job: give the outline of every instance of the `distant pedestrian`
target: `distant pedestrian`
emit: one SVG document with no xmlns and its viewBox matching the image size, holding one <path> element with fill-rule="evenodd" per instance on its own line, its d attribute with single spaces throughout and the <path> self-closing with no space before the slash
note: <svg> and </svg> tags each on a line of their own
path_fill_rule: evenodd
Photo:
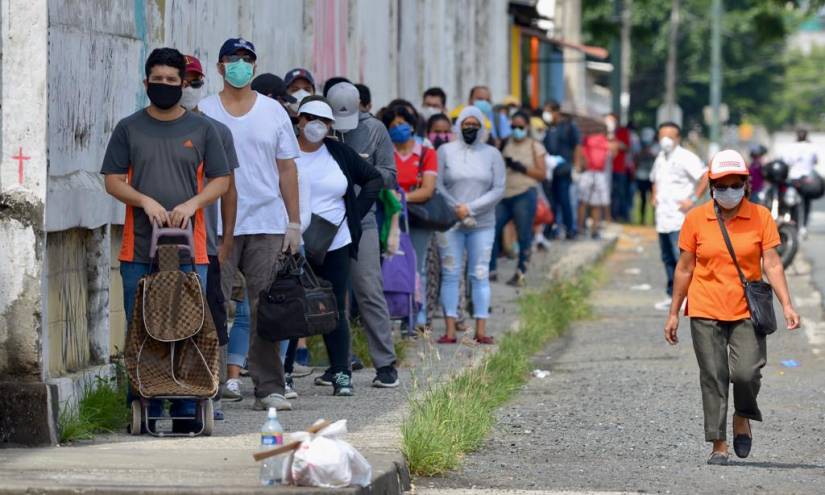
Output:
<svg viewBox="0 0 825 495">
<path fill-rule="evenodd" d="M 502 249 L 502 235 L 507 224 L 512 221 L 515 225 L 519 247 L 517 269 L 507 285 L 520 287 L 524 285 L 530 251 L 532 246 L 532 233 L 537 203 L 537 185 L 545 178 L 546 172 L 545 158 L 546 152 L 543 145 L 529 136 L 529 115 L 518 111 L 513 116 L 511 122 L 512 135 L 506 139 L 502 152 L 507 169 L 505 190 L 503 198 L 496 207 L 496 233 L 492 256 L 490 262 L 491 280 L 497 269 L 497 259 Z"/>
<path fill-rule="evenodd" d="M 759 144 L 752 147 L 750 152 L 751 162 L 749 166 L 750 180 L 752 193 L 756 194 L 762 191 L 765 182 L 763 168 L 765 164 L 764 162 L 764 158 L 767 153 L 765 146 Z"/>
<path fill-rule="evenodd" d="M 797 142 L 786 152 L 782 158 L 788 164 L 789 168 L 788 180 L 795 185 L 802 195 L 803 200 L 801 206 L 794 209 L 794 218 L 800 227 L 800 237 L 807 237 L 807 227 L 813 198 L 805 195 L 804 188 L 800 187 L 802 182 L 810 176 L 815 174 L 815 168 L 818 163 L 818 157 L 815 146 L 809 141 L 807 129 L 797 129 Z"/>
<path fill-rule="evenodd" d="M 484 115 L 476 106 L 467 106 L 460 114 L 455 126 L 455 132 L 460 135 L 460 139 L 443 145 L 437 150 L 440 169 L 438 176 L 438 190 L 455 210 L 460 221 L 459 225 L 440 235 L 439 246 L 442 268 L 441 300 L 446 316 L 446 334 L 439 339 L 438 343 L 456 343 L 456 322 L 459 299 L 459 281 L 464 271 L 465 250 L 469 261 L 468 268 L 471 284 L 473 311 L 476 322 L 475 341 L 484 344 L 493 344 L 493 338 L 486 335 L 486 321 L 489 316 L 490 299 L 489 266 L 494 237 L 495 223 L 495 207 L 503 195 L 505 186 L 505 165 L 500 153 L 495 147 L 484 144 L 485 134 L 483 127 Z"/>
<path fill-rule="evenodd" d="M 652 201 L 655 208 L 655 217 L 662 259 L 667 277 L 666 293 L 668 297 L 654 306 L 657 310 L 666 311 L 670 306 L 673 289 L 673 274 L 679 258 L 678 238 L 686 214 L 699 200 L 705 192 L 708 180 L 705 166 L 698 156 L 681 146 L 681 129 L 676 123 L 666 122 L 660 125 L 658 130 L 660 150 L 651 173 L 651 180 L 653 184 Z"/>
<path fill-rule="evenodd" d="M 635 172 L 636 188 L 639 194 L 639 224 L 644 225 L 647 220 L 647 209 L 652 189 L 651 174 L 659 149 L 656 140 L 656 131 L 652 128 L 647 127 L 642 129 L 640 137 L 641 147 L 635 158 L 636 169 Z"/>
<path fill-rule="evenodd" d="M 555 226 L 545 229 L 545 236 L 550 239 L 555 238 L 558 234 L 558 226 L 563 225 L 567 239 L 575 239 L 577 234 L 576 224 L 574 216 L 574 205 L 571 199 L 572 178 L 573 170 L 581 167 L 581 139 L 578 127 L 568 116 L 564 116 L 561 112 L 561 108 L 558 102 L 551 100 L 545 104 L 542 119 L 547 126 L 544 136 L 544 145 L 549 155 L 560 156 L 565 160 L 562 164 L 554 168 L 552 181 L 545 181 L 543 185 L 545 193 L 551 202 L 555 218 Z"/>
<path fill-rule="evenodd" d="M 766 365 L 766 336 L 754 328 L 737 267 L 726 245 L 719 222 L 724 222 L 739 266 L 748 281 L 760 281 L 765 274 L 783 308 L 784 319 L 789 330 L 799 328 L 800 318 L 792 304 L 782 263 L 776 249 L 781 243 L 775 222 L 767 209 L 749 201 L 748 169 L 742 156 L 734 150 L 725 150 L 716 154 L 711 162 L 709 175 L 713 200 L 688 213 L 679 238 L 680 258 L 676 269 L 672 303 L 664 331 L 667 342 L 674 346 L 678 341 L 679 313 L 686 296 L 688 300 L 686 313 L 690 320 L 692 340 L 699 367 L 704 415 L 705 440 L 714 444 L 708 464 L 722 465 L 728 463 L 727 429 L 728 393 L 732 382 L 734 399 L 733 434 L 734 451 L 739 458 L 748 457 L 753 436 L 749 420 L 762 421 L 763 417 L 757 403 L 761 382 L 761 369 Z"/>
<path fill-rule="evenodd" d="M 616 138 L 610 139 L 606 134 L 597 133 L 586 136 L 583 142 L 582 149 L 584 168 L 578 177 L 576 184 L 578 188 L 579 205 L 578 212 L 579 232 L 584 234 L 589 210 L 589 217 L 591 221 L 590 230 L 591 235 L 594 239 L 599 238 L 601 222 L 609 218 L 609 212 L 611 197 L 610 169 L 613 157 L 616 152 Z"/>
</svg>

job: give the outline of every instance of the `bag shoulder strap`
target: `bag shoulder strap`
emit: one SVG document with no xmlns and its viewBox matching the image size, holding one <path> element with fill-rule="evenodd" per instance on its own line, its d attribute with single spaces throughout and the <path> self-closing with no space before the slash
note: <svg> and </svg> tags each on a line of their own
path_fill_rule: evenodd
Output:
<svg viewBox="0 0 825 495">
<path fill-rule="evenodd" d="M 747 281 L 741 269 L 739 264 L 727 230 L 718 207 L 718 205 L 714 204 L 714 208 L 717 220 L 719 224 L 726 246 L 736 268 L 741 282 L 743 286 L 747 286 Z"/>
</svg>

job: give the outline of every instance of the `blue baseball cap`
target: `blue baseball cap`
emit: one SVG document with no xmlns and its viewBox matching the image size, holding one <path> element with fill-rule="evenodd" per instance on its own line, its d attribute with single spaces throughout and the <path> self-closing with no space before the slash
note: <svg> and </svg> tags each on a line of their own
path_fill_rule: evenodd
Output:
<svg viewBox="0 0 825 495">
<path fill-rule="evenodd" d="M 233 54 L 239 50 L 245 50 L 251 53 L 254 58 L 257 59 L 257 55 L 253 43 L 240 37 L 238 38 L 231 38 L 225 41 L 222 45 L 219 52 L 219 60 L 221 60 L 224 56 Z"/>
</svg>

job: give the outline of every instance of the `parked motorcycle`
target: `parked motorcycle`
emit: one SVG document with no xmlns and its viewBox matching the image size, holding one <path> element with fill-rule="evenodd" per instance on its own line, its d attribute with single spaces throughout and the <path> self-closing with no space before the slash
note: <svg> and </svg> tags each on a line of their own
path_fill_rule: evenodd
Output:
<svg viewBox="0 0 825 495">
<path fill-rule="evenodd" d="M 765 165 L 763 172 L 765 183 L 764 188 L 757 194 L 756 201 L 769 209 L 777 225 L 782 244 L 776 248 L 786 269 L 792 262 L 799 248 L 800 238 L 798 226 L 794 219 L 793 213 L 799 206 L 802 200 L 800 193 L 788 180 L 789 166 L 781 160 L 774 160 Z"/>
</svg>

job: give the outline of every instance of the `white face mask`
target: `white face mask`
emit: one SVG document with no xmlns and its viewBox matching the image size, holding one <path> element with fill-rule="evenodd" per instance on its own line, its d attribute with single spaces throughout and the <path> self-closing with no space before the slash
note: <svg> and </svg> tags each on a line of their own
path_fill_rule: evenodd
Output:
<svg viewBox="0 0 825 495">
<path fill-rule="evenodd" d="M 299 89 L 291 94 L 290 95 L 296 99 L 296 102 L 287 104 L 287 107 L 295 113 L 297 113 L 301 103 L 304 98 L 312 94 L 303 89 Z"/>
<path fill-rule="evenodd" d="M 302 130 L 303 136 L 312 143 L 319 143 L 325 138 L 328 133 L 328 126 L 319 120 L 313 120 L 305 124 Z"/>
<path fill-rule="evenodd" d="M 666 154 L 670 154 L 675 148 L 676 143 L 672 138 L 665 136 L 660 139 L 659 143 L 662 150 Z"/>
<path fill-rule="evenodd" d="M 542 114 L 542 119 L 545 120 L 543 121 L 549 125 L 553 123 L 553 113 L 545 110 Z"/>
<path fill-rule="evenodd" d="M 606 120 L 605 118 L 605 123 L 606 129 L 608 134 L 612 134 L 615 133 L 616 129 L 616 120 L 612 118 L 607 118 Z"/>
<path fill-rule="evenodd" d="M 714 200 L 719 204 L 719 206 L 727 210 L 730 210 L 734 208 L 741 202 L 744 197 L 745 192 L 745 188 L 744 187 L 737 189 L 729 188 L 723 191 L 718 190 L 714 188 L 713 193 Z"/>
<path fill-rule="evenodd" d="M 426 105 L 421 108 L 421 116 L 426 120 L 427 120 L 434 115 L 438 114 L 443 112 L 441 108 L 433 106 Z"/>
<path fill-rule="evenodd" d="M 190 111 L 194 109 L 202 98 L 203 90 L 205 86 L 201 86 L 201 88 L 184 87 L 182 90 L 182 95 L 181 99 L 179 103 L 182 107 Z"/>
</svg>

